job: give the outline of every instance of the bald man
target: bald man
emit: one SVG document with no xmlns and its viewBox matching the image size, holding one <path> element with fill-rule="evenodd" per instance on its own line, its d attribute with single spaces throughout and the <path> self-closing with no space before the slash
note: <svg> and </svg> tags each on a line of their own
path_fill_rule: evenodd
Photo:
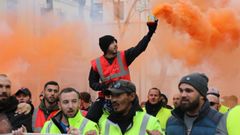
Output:
<svg viewBox="0 0 240 135">
<path fill-rule="evenodd" d="M 178 93 L 174 95 L 173 98 L 173 102 L 174 108 L 176 108 L 180 106 L 181 96 L 181 95 L 182 94 Z"/>
<path fill-rule="evenodd" d="M 15 96 L 11 96 L 11 87 L 12 85 L 10 80 L 7 75 L 3 74 L 0 74 L 0 113 L 4 114 L 6 116 L 8 120 L 11 124 L 13 130 L 15 130 L 22 127 L 23 124 L 27 129 L 28 132 L 31 132 L 32 130 L 31 126 L 32 116 L 30 113 L 26 114 L 23 113 L 21 114 L 16 113 L 19 106 L 18 105 L 18 101 Z M 30 105 L 29 104 L 29 109 L 31 109 Z M 23 103 L 21 104 L 25 104 L 27 103 Z"/>
</svg>

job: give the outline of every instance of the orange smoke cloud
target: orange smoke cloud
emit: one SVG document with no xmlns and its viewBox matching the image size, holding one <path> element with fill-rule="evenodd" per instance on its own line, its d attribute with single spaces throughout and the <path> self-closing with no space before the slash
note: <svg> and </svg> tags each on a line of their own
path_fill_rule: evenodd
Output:
<svg viewBox="0 0 240 135">
<path fill-rule="evenodd" d="M 147 91 L 152 87 L 159 87 L 170 99 L 170 95 L 177 92 L 177 88 L 178 82 L 182 75 L 194 71 L 204 72 L 209 76 L 211 85 L 212 84 L 227 94 L 230 90 L 232 94 L 238 93 L 239 85 L 240 73 L 236 72 L 240 69 L 240 65 L 237 61 L 240 56 L 239 41 L 239 17 L 233 9 L 221 9 L 215 7 L 224 7 L 222 3 L 214 3 L 208 0 L 192 0 L 193 4 L 189 2 L 174 2 L 171 0 L 173 4 L 160 4 L 153 13 L 160 19 L 156 32 L 153 36 L 146 51 L 138 57 L 130 67 L 132 81 L 135 83 L 138 89 L 137 91 L 141 101 L 146 100 Z M 145 23 L 139 20 L 139 13 L 135 11 L 135 18 L 131 18 L 129 23 L 116 23 L 107 12 L 108 22 L 90 22 L 86 18 L 80 21 L 76 17 L 71 21 L 67 21 L 56 16 L 46 15 L 40 17 L 35 15 L 31 15 L 32 11 L 28 12 L 15 14 L 13 13 L 3 17 L 4 13 L 0 13 L 0 62 L 1 60 L 0 72 L 8 74 L 12 80 L 14 86 L 13 93 L 20 87 L 25 86 L 30 88 L 33 92 L 33 99 L 35 106 L 38 100 L 38 96 L 45 82 L 49 80 L 55 80 L 59 82 L 62 88 L 66 86 L 76 88 L 80 90 L 88 90 L 94 96 L 95 92 L 91 91 L 88 85 L 88 76 L 90 65 L 90 61 L 94 58 L 100 56 L 102 53 L 98 45 L 98 38 L 106 34 L 113 34 L 118 40 L 119 51 L 135 46 L 140 39 L 147 33 L 147 27 Z M 151 1 L 151 5 L 155 5 L 158 1 Z M 66 18 L 72 18 L 66 14 Z M 183 60 L 186 64 L 182 65 Z M 112 10 L 110 7 L 106 10 Z M 217 0 L 220 1 L 228 1 L 226 0 Z"/>
<path fill-rule="evenodd" d="M 160 4 L 153 12 L 154 15 L 161 20 L 165 20 L 175 31 L 179 31 L 182 33 L 183 37 L 188 38 L 187 42 L 177 42 L 169 45 L 168 49 L 173 57 L 185 60 L 188 65 L 195 65 L 202 61 L 204 57 L 208 56 L 210 54 L 215 50 L 221 48 L 230 50 L 236 48 L 238 45 L 240 37 L 240 28 L 239 21 L 236 14 L 233 10 L 229 9 L 215 9 L 210 10 L 206 13 L 201 11 L 198 7 L 189 2 L 185 1 L 180 1 L 174 4 Z"/>
<path fill-rule="evenodd" d="M 210 80 L 209 87 L 216 87 L 220 89 L 222 95 L 229 95 L 230 93 L 239 96 L 239 90 L 238 80 L 240 79 L 240 75 L 238 71 L 240 69 L 240 65 L 237 61 L 240 56 L 240 29 L 239 10 L 235 5 L 239 5 L 239 1 L 235 0 L 222 0 L 218 1 L 196 0 L 187 1 L 177 0 L 175 2 L 163 3 L 158 4 L 152 13 L 160 20 L 160 25 L 157 33 L 158 35 L 160 46 L 157 46 L 157 49 L 162 52 L 161 56 L 168 54 L 177 61 L 182 64 L 183 63 L 183 67 L 179 66 L 175 69 L 171 69 L 171 66 L 167 67 L 172 70 L 179 71 L 178 78 L 181 78 L 182 75 L 190 72 L 203 72 L 207 74 Z"/>
<path fill-rule="evenodd" d="M 85 33 L 86 29 L 83 24 L 77 21 L 73 22 L 61 22 L 61 20 L 55 17 L 51 17 L 43 16 L 38 18 L 34 25 L 32 24 L 33 16 L 27 16 L 32 20 L 21 23 L 12 22 L 12 21 L 9 17 L 1 16 L 0 27 L 0 58 L 1 64 L 0 71 L 9 75 L 13 82 L 13 86 L 12 94 L 21 87 L 28 87 L 33 93 L 33 102 L 36 103 L 39 101 L 38 96 L 43 88 L 45 82 L 52 80 L 58 81 L 61 87 L 70 86 L 79 89 L 87 90 L 88 83 L 79 84 L 75 82 L 83 82 L 81 75 L 88 76 L 88 72 L 81 73 L 84 70 L 90 67 L 89 62 L 91 58 L 88 39 L 88 35 L 81 33 Z"/>
</svg>

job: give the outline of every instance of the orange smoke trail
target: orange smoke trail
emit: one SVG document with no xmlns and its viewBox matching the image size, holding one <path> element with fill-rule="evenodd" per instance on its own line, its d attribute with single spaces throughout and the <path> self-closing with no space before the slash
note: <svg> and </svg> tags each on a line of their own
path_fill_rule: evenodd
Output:
<svg viewBox="0 0 240 135">
<path fill-rule="evenodd" d="M 239 38 L 240 31 L 239 22 L 240 22 L 237 18 L 236 14 L 232 10 L 228 9 L 221 9 L 211 10 L 206 13 L 202 12 L 198 7 L 193 5 L 189 2 L 185 1 L 180 1 L 175 4 L 162 4 L 155 8 L 153 14 L 157 17 L 164 20 L 173 27 L 174 30 L 179 31 L 184 35 L 190 36 L 188 42 L 183 43 L 179 42 L 176 44 L 170 44 L 168 48 L 173 57 L 185 60 L 188 65 L 195 65 L 202 61 L 202 59 L 206 57 L 216 49 L 224 48 L 225 49 L 232 49 L 237 47 L 239 42 L 240 36 Z"/>
<path fill-rule="evenodd" d="M 223 0 L 217 1 L 197 0 L 185 1 L 175 0 L 178 2 L 160 3 L 152 12 L 158 17 L 160 24 L 157 32 L 159 40 L 156 42 L 161 45 L 156 46 L 158 51 L 162 51 L 160 57 L 169 56 L 174 59 L 178 66 L 174 70 L 171 66 L 165 67 L 170 69 L 173 73 L 172 81 L 176 78 L 181 78 L 181 76 L 190 72 L 203 72 L 207 74 L 210 80 L 209 87 L 218 87 L 222 95 L 228 95 L 233 94 L 239 96 L 240 92 L 238 91 L 239 87 L 238 82 L 240 78 L 240 65 L 237 61 L 240 56 L 240 27 L 239 10 L 237 6 L 240 2 L 236 0 Z M 169 60 L 168 64 L 172 64 L 173 60 Z M 168 84 L 174 84 L 176 80 Z M 180 73 L 176 75 L 176 71 Z M 180 63 L 181 66 L 178 65 Z"/>
</svg>

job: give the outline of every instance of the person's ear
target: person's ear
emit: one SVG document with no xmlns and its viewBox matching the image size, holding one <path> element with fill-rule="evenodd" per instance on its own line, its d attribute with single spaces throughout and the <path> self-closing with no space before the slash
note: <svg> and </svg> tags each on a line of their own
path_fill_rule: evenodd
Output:
<svg viewBox="0 0 240 135">
<path fill-rule="evenodd" d="M 59 110 L 61 110 L 61 105 L 59 100 L 57 101 L 58 103 Z"/>
<path fill-rule="evenodd" d="M 136 95 L 137 94 L 133 92 L 133 93 L 130 94 L 130 100 L 133 101 L 135 99 Z"/>
<path fill-rule="evenodd" d="M 200 96 L 200 100 L 204 100 L 203 101 L 207 98 L 206 97 Z"/>
</svg>

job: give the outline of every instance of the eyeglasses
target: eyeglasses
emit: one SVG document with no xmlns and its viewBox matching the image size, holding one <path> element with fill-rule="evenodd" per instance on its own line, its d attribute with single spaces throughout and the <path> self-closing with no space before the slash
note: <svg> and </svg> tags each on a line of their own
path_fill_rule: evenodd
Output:
<svg viewBox="0 0 240 135">
<path fill-rule="evenodd" d="M 4 88 L 9 89 L 12 87 L 10 85 L 6 85 L 0 84 L 0 88 L 6 87 Z"/>
<path fill-rule="evenodd" d="M 210 106 L 214 106 L 215 105 L 220 103 L 213 102 L 209 102 L 210 104 Z"/>
</svg>

